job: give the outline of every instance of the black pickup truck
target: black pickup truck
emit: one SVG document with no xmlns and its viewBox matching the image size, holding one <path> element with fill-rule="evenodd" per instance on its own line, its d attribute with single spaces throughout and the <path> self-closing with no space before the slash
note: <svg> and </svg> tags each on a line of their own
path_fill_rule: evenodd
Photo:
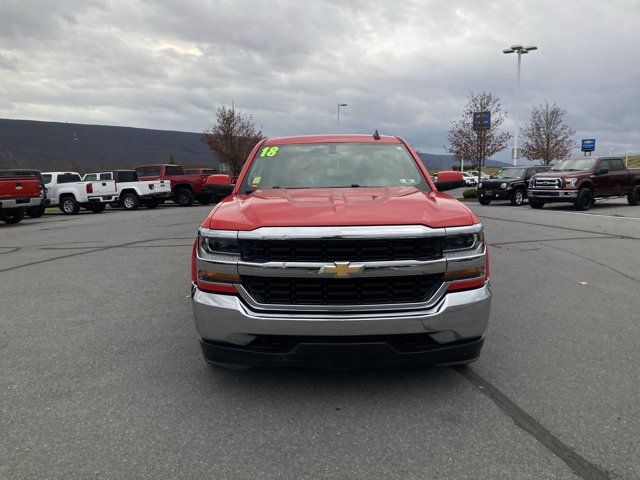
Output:
<svg viewBox="0 0 640 480">
<path fill-rule="evenodd" d="M 527 185 L 530 178 L 536 174 L 547 171 L 550 168 L 546 166 L 536 166 L 528 167 L 523 166 L 519 167 L 514 167 L 504 168 L 500 170 L 488 180 L 483 180 L 478 184 L 477 193 L 479 203 L 483 205 L 487 205 L 493 200 L 510 200 L 512 205 L 520 206 L 527 197 Z"/>
</svg>

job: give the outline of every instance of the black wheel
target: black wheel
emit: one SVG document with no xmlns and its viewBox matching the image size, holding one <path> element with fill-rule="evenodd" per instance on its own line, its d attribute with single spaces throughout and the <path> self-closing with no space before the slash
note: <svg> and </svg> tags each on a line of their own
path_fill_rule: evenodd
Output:
<svg viewBox="0 0 640 480">
<path fill-rule="evenodd" d="M 194 196 L 191 190 L 184 188 L 177 190 L 175 194 L 176 203 L 181 206 L 185 207 L 190 206 L 194 203 Z"/>
<path fill-rule="evenodd" d="M 96 204 L 91 204 L 86 208 L 89 210 L 94 213 L 99 213 L 103 212 L 106 208 L 106 203 L 94 203 Z"/>
<path fill-rule="evenodd" d="M 151 199 L 153 200 L 147 200 L 144 205 L 145 205 L 145 207 L 149 209 L 153 209 L 157 208 L 160 204 L 160 201 L 156 199 Z"/>
<path fill-rule="evenodd" d="M 128 192 L 123 195 L 120 199 L 122 205 L 125 210 L 135 210 L 139 208 L 140 204 L 140 199 L 136 194 L 132 192 Z"/>
<path fill-rule="evenodd" d="M 524 190 L 520 188 L 517 188 L 512 192 L 510 200 L 512 205 L 516 206 L 520 206 L 523 204 L 525 196 Z"/>
<path fill-rule="evenodd" d="M 633 187 L 631 191 L 628 195 L 628 201 L 629 205 L 636 206 L 640 205 L 640 184 L 638 184 Z"/>
<path fill-rule="evenodd" d="M 63 214 L 68 215 L 75 215 L 79 213 L 80 207 L 79 203 L 72 196 L 68 196 L 63 198 L 62 197 L 59 207 Z"/>
<path fill-rule="evenodd" d="M 594 203 L 594 199 L 593 192 L 588 188 L 581 188 L 578 193 L 577 197 L 574 202 L 574 206 L 576 210 L 580 211 L 584 211 L 588 210 L 592 207 Z"/>
<path fill-rule="evenodd" d="M 45 212 L 45 207 L 43 206 L 40 206 L 36 207 L 29 207 L 26 212 L 29 217 L 34 218 L 39 218 L 43 216 Z"/>
<path fill-rule="evenodd" d="M 16 224 L 20 222 L 24 217 L 25 215 L 25 210 L 21 210 L 11 214 L 4 214 L 0 215 L 0 217 L 5 223 L 10 224 Z"/>
<path fill-rule="evenodd" d="M 491 199 L 487 198 L 479 198 L 478 200 L 481 205 L 489 205 L 491 201 Z"/>
<path fill-rule="evenodd" d="M 545 203 L 544 201 L 536 198 L 529 198 L 529 206 L 534 209 L 542 209 Z"/>
</svg>

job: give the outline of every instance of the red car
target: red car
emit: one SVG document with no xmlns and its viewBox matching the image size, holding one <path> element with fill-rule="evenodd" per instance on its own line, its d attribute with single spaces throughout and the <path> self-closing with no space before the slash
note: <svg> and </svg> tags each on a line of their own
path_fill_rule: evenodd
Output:
<svg viewBox="0 0 640 480">
<path fill-rule="evenodd" d="M 326 135 L 267 139 L 259 143 L 250 155 L 235 186 L 223 174 L 210 177 L 209 186 L 225 197 L 201 225 L 192 254 L 192 300 L 195 322 L 206 362 L 240 369 L 256 365 L 311 365 L 334 368 L 396 364 L 466 364 L 479 357 L 489 317 L 491 297 L 488 258 L 481 221 L 466 206 L 440 191 L 465 185 L 460 172 L 441 172 L 435 184 L 413 149 L 402 138 L 376 135 Z"/>
</svg>

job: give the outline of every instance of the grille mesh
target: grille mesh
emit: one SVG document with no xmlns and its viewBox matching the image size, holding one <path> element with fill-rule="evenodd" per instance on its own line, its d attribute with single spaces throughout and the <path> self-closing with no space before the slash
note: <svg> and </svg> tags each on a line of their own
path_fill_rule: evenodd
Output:
<svg viewBox="0 0 640 480">
<path fill-rule="evenodd" d="M 324 262 L 345 261 L 372 261 L 415 260 L 429 260 L 441 258 L 443 254 L 444 237 L 423 237 L 419 238 L 349 240 L 345 239 L 335 240 L 239 240 L 242 260 L 251 262 L 288 261 Z"/>
<path fill-rule="evenodd" d="M 309 305 L 356 305 L 379 304 L 414 303 L 428 301 L 442 284 L 442 275 L 424 275 L 420 276 L 377 277 L 344 279 L 334 278 L 290 278 L 243 276 L 242 283 L 249 293 L 257 302 L 266 304 Z"/>
</svg>

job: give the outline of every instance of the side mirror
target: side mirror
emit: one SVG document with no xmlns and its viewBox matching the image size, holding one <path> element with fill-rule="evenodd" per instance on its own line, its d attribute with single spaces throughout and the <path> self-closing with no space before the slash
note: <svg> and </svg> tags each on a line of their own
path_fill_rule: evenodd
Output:
<svg viewBox="0 0 640 480">
<path fill-rule="evenodd" d="M 451 171 L 442 171 L 438 173 L 437 181 L 434 182 L 436 187 L 438 191 L 445 191 L 463 187 L 465 186 L 464 178 L 461 172 Z"/>
<path fill-rule="evenodd" d="M 605 167 L 600 167 L 597 172 L 597 175 L 608 174 L 609 172 L 609 168 Z"/>
<path fill-rule="evenodd" d="M 235 186 L 232 182 L 232 178 L 228 175 L 222 174 L 214 174 L 207 177 L 206 182 L 206 187 L 207 192 L 219 197 L 225 197 L 231 194 Z"/>
</svg>

